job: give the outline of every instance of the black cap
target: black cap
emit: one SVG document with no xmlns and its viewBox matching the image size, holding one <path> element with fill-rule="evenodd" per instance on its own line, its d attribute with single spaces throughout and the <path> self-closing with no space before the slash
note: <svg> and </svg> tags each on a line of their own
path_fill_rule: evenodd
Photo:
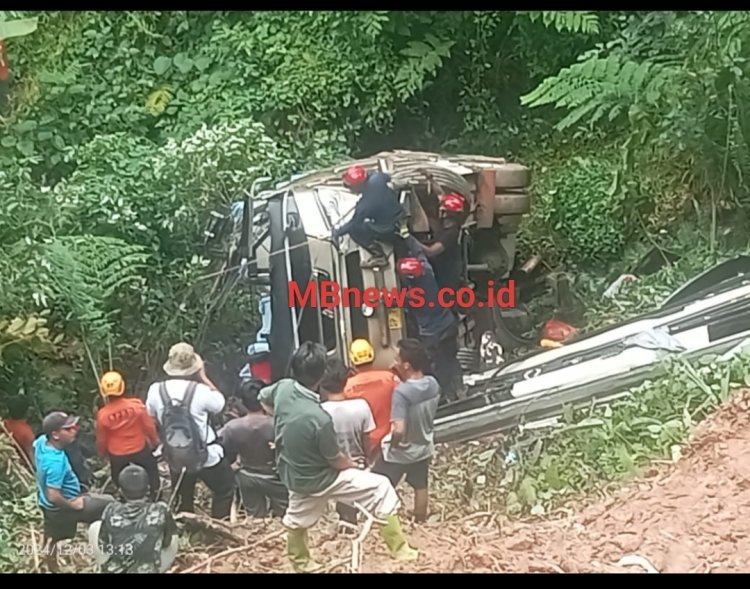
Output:
<svg viewBox="0 0 750 589">
<path fill-rule="evenodd" d="M 43 432 L 47 435 L 49 435 L 61 429 L 69 428 L 75 426 L 79 420 L 78 416 L 69 415 L 63 412 L 53 412 L 45 416 L 42 425 Z"/>
</svg>

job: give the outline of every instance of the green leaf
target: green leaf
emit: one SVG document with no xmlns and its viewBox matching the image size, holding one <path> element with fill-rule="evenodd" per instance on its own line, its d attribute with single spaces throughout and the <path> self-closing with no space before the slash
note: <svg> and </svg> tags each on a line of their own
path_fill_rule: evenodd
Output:
<svg viewBox="0 0 750 589">
<path fill-rule="evenodd" d="M 28 140 L 21 140 L 16 146 L 17 150 L 26 156 L 31 156 L 34 152 L 34 145 L 32 141 Z"/>
<path fill-rule="evenodd" d="M 154 62 L 153 66 L 155 71 L 157 75 L 163 75 L 170 67 L 173 61 L 169 58 L 164 56 L 159 56 Z"/>
<path fill-rule="evenodd" d="M 32 131 L 37 128 L 37 122 L 33 120 L 25 120 L 15 125 L 15 131 L 20 134 L 23 134 L 27 132 Z"/>
<path fill-rule="evenodd" d="M 173 60 L 174 65 L 184 74 L 189 72 L 192 68 L 194 64 L 192 60 L 186 54 L 182 53 L 178 53 Z"/>
<path fill-rule="evenodd" d="M 532 478 L 526 476 L 519 486 L 518 492 L 519 498 L 524 505 L 531 507 L 537 503 L 537 498 L 535 484 Z"/>
<path fill-rule="evenodd" d="M 0 40 L 29 35 L 37 30 L 37 18 L 32 18 L 30 19 L 24 19 L 0 22 Z"/>
<path fill-rule="evenodd" d="M 195 66 L 200 72 L 204 71 L 210 66 L 211 62 L 210 58 L 206 57 L 199 57 L 195 62 Z"/>
<path fill-rule="evenodd" d="M 1 141 L 0 139 L 0 144 L 4 147 L 12 147 L 16 144 L 17 140 L 15 136 L 10 135 L 3 137 Z"/>
</svg>

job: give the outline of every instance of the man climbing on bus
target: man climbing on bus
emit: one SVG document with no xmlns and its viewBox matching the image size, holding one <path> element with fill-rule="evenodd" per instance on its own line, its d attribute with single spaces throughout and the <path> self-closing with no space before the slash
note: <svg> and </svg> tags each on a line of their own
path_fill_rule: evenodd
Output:
<svg viewBox="0 0 750 589">
<path fill-rule="evenodd" d="M 465 199 L 457 193 L 443 193 L 440 188 L 439 203 L 439 219 L 431 225 L 433 238 L 430 244 L 421 244 L 423 251 L 430 260 L 433 267 L 439 288 L 450 288 L 454 294 L 462 285 L 462 260 L 459 240 L 462 219 L 465 209 Z"/>
<path fill-rule="evenodd" d="M 404 257 L 398 263 L 398 274 L 408 290 L 411 301 L 406 310 L 416 324 L 419 337 L 429 354 L 432 368 L 428 371 L 435 376 L 441 387 L 443 401 L 454 401 L 464 396 L 463 376 L 461 367 L 458 361 L 458 319 L 456 314 L 449 308 L 440 304 L 438 297 L 438 287 L 434 272 L 423 252 L 414 257 Z M 423 293 L 422 302 L 415 295 L 416 291 Z"/>
<path fill-rule="evenodd" d="M 390 176 L 382 172 L 367 172 L 363 166 L 355 165 L 346 170 L 343 179 L 344 184 L 356 194 L 361 195 L 355 206 L 352 218 L 342 226 L 333 231 L 334 240 L 348 234 L 355 243 L 370 253 L 371 257 L 360 265 L 364 268 L 370 268 L 387 265 L 386 255 L 380 242 L 384 242 L 394 246 L 397 259 L 403 254 L 404 242 L 407 231 L 405 223 L 406 213 L 399 202 L 396 192 L 389 186 Z"/>
</svg>

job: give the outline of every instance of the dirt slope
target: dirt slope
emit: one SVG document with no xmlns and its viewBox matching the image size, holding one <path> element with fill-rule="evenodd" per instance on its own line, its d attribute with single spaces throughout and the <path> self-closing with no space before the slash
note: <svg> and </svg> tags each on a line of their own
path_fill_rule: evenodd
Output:
<svg viewBox="0 0 750 589">
<path fill-rule="evenodd" d="M 646 572 L 641 565 L 616 565 L 623 556 L 634 555 L 644 557 L 660 572 L 736 572 L 750 570 L 747 560 L 750 546 L 750 391 L 737 394 L 731 402 L 702 424 L 677 464 L 659 468 L 605 502 L 586 507 L 576 514 L 563 519 L 509 524 L 487 514 L 463 521 L 421 526 L 405 525 L 410 540 L 421 552 L 420 561 L 406 565 L 396 564 L 388 558 L 375 530 L 368 536 L 361 572 L 500 572 Z M 210 571 L 288 570 L 285 560 L 283 536 L 257 548 L 214 560 Z M 324 563 L 342 562 L 351 555 L 351 541 L 336 534 L 332 522 L 321 522 L 311 533 L 311 550 L 313 557 Z M 180 568 L 197 564 L 202 556 L 192 554 Z M 347 565 L 340 564 L 332 570 L 345 572 Z"/>
</svg>

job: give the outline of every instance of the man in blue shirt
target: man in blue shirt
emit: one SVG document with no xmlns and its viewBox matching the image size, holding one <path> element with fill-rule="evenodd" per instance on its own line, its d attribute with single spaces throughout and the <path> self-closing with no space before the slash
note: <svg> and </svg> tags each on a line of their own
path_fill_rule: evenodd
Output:
<svg viewBox="0 0 750 589">
<path fill-rule="evenodd" d="M 34 441 L 34 451 L 38 490 L 38 502 L 42 510 L 44 519 L 45 553 L 48 558 L 48 565 L 52 570 L 56 569 L 56 556 L 55 547 L 58 541 L 75 538 L 78 522 L 91 523 L 100 519 L 104 508 L 115 499 L 109 495 L 81 494 L 81 484 L 72 467 L 64 449 L 75 440 L 78 429 L 78 417 L 69 415 L 63 412 L 52 412 L 45 417 L 42 425 L 43 433 Z"/>
</svg>

